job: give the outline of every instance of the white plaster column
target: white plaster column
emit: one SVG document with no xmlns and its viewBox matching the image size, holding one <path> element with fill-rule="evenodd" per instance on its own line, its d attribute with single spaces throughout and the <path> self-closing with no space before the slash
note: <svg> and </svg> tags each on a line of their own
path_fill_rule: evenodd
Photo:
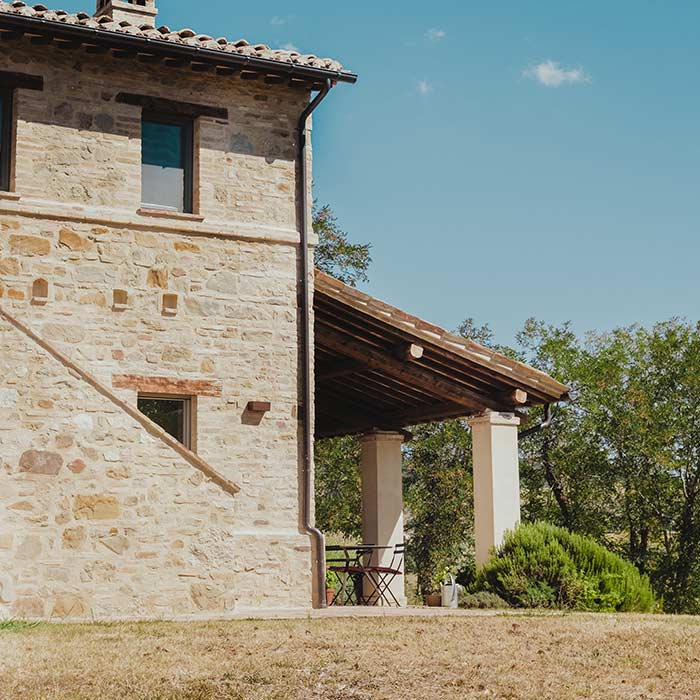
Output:
<svg viewBox="0 0 700 700">
<path fill-rule="evenodd" d="M 515 528 L 520 519 L 520 496 L 518 442 L 518 427 L 521 421 L 514 414 L 489 412 L 468 421 L 472 431 L 476 563 L 479 567 L 488 561 L 492 548 L 501 544 L 505 533 Z"/>
<path fill-rule="evenodd" d="M 364 435 L 361 440 L 362 513 L 363 543 L 390 548 L 375 553 L 372 563 L 387 566 L 392 564 L 394 545 L 404 543 L 402 462 L 402 447 L 405 438 L 401 433 L 377 431 Z M 401 605 L 406 605 L 404 575 L 395 578 L 391 586 L 393 594 Z M 365 588 L 366 595 L 372 593 L 372 588 Z M 403 560 L 401 560 L 401 568 L 403 574 Z"/>
</svg>

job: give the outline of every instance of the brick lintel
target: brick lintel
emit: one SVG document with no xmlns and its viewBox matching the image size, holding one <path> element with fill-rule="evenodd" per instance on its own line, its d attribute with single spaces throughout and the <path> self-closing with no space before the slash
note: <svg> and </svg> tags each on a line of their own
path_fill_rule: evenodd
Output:
<svg viewBox="0 0 700 700">
<path fill-rule="evenodd" d="M 131 389 L 141 393 L 164 394 L 171 395 L 220 397 L 222 393 L 221 383 L 205 380 L 180 379 L 158 376 L 143 376 L 126 374 L 128 375 L 113 375 L 112 382 L 113 387 L 123 389 Z"/>
</svg>

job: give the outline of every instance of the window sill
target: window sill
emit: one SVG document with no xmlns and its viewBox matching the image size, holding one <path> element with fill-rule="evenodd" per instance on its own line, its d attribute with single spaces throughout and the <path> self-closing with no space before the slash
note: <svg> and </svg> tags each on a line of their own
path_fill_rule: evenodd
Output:
<svg viewBox="0 0 700 700">
<path fill-rule="evenodd" d="M 205 217 L 195 214 L 178 212 L 166 209 L 148 208 L 143 207 L 138 209 L 136 213 L 141 216 L 170 219 L 173 220 L 197 222 L 202 223 L 205 219 Z"/>
<path fill-rule="evenodd" d="M 0 200 L 14 201 L 18 201 L 21 199 L 21 195 L 17 193 L 13 192 L 5 191 L 0 191 Z"/>
</svg>

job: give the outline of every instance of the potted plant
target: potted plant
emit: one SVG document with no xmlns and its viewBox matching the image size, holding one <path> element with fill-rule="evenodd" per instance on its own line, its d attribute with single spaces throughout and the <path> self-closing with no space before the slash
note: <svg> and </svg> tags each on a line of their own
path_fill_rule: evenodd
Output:
<svg viewBox="0 0 700 700">
<path fill-rule="evenodd" d="M 432 592 L 424 596 L 425 605 L 429 607 L 441 607 L 442 603 L 442 597 L 441 593 Z"/>
<path fill-rule="evenodd" d="M 449 571 L 445 569 L 440 571 L 438 575 L 434 576 L 431 580 L 430 592 L 424 596 L 425 605 L 429 607 L 442 607 L 442 600 L 441 585 Z"/>
<path fill-rule="evenodd" d="M 336 595 L 337 591 L 336 587 L 338 582 L 336 574 L 329 570 L 326 573 L 326 601 L 328 606 L 331 606 Z"/>
</svg>

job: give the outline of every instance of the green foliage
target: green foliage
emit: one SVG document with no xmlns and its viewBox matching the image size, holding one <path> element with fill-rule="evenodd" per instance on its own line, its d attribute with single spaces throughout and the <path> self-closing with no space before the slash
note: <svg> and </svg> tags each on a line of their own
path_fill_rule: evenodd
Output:
<svg viewBox="0 0 700 700">
<path fill-rule="evenodd" d="M 647 577 L 640 574 L 636 567 L 597 543 L 591 538 L 571 533 L 563 528 L 543 523 L 536 523 L 521 526 L 508 535 L 496 554 L 483 569 L 480 575 L 486 587 L 515 607 L 565 608 L 588 611 L 627 612 L 649 612 L 655 609 L 655 598 Z"/>
<path fill-rule="evenodd" d="M 461 608 L 470 609 L 506 609 L 510 607 L 509 604 L 498 595 L 489 591 L 478 591 L 474 593 L 468 593 L 461 596 L 459 604 Z"/>
<path fill-rule="evenodd" d="M 358 282 L 367 281 L 367 271 L 371 263 L 370 245 L 351 243 L 346 232 L 339 227 L 337 220 L 330 206 L 314 207 L 313 225 L 314 231 L 320 239 L 315 250 L 315 263 L 318 268 L 345 283 L 355 287 Z"/>
<path fill-rule="evenodd" d="M 333 589 L 337 590 L 340 585 L 339 578 L 337 574 L 338 573 L 328 570 L 326 572 L 326 588 Z"/>
<path fill-rule="evenodd" d="M 550 519 L 578 532 L 591 534 L 633 562 L 643 573 L 647 573 L 664 600 L 664 607 L 671 612 L 700 613 L 700 392 L 700 326 L 673 319 L 646 329 L 635 326 L 606 333 L 590 333 L 583 339 L 576 338 L 567 327 L 557 328 L 530 321 L 519 339 L 530 361 L 572 387 L 572 403 L 559 409 L 552 428 L 523 442 L 524 519 Z"/>
<path fill-rule="evenodd" d="M 437 424 L 419 426 L 414 431 L 414 438 L 405 448 L 404 496 L 407 514 L 406 527 L 409 539 L 409 569 L 417 575 L 419 590 L 424 596 L 438 589 L 445 571 L 465 567 L 473 556 L 472 534 L 473 522 L 473 495 L 471 460 L 471 437 L 469 429 L 462 421 L 455 420 Z"/>
<path fill-rule="evenodd" d="M 362 532 L 361 514 L 362 510 L 360 473 L 359 468 L 361 447 L 356 437 L 342 437 L 316 441 L 315 450 L 315 468 L 316 524 L 325 533 L 337 533 L 351 540 L 360 541 Z"/>
</svg>

